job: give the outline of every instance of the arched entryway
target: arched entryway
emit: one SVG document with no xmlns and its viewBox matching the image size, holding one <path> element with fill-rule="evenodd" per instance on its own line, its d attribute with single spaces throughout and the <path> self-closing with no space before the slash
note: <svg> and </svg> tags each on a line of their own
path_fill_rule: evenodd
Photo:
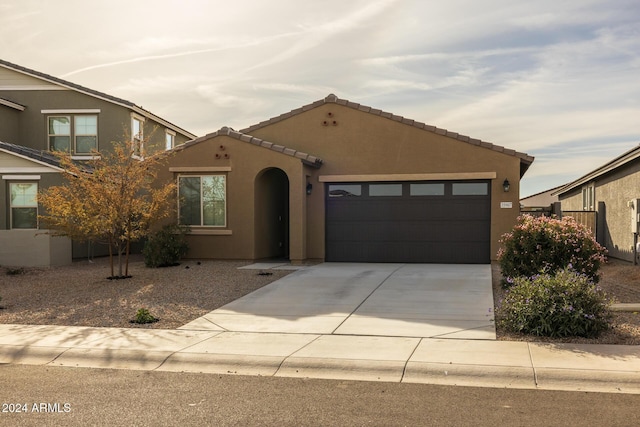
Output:
<svg viewBox="0 0 640 427">
<path fill-rule="evenodd" d="M 255 178 L 255 255 L 256 259 L 275 258 L 289 258 L 289 180 L 286 173 L 278 168 L 269 168 L 262 171 Z"/>
</svg>

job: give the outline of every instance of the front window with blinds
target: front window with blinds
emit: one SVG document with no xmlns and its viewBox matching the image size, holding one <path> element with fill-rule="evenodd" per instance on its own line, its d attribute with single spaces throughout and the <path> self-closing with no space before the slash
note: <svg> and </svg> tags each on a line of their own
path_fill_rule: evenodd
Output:
<svg viewBox="0 0 640 427">
<path fill-rule="evenodd" d="M 179 206 L 179 221 L 181 225 L 198 226 L 221 227 L 226 227 L 226 181 L 224 175 L 205 175 L 203 176 L 181 176 L 178 178 Z"/>
<path fill-rule="evenodd" d="M 37 197 L 38 189 L 38 184 L 34 182 L 13 182 L 9 184 L 10 202 L 11 229 L 38 229 L 37 217 L 38 213 Z"/>
</svg>

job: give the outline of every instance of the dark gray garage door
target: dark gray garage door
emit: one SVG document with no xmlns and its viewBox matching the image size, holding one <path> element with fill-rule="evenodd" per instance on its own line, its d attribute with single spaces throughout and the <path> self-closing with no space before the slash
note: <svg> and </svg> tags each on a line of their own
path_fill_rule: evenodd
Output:
<svg viewBox="0 0 640 427">
<path fill-rule="evenodd" d="M 488 181 L 438 182 L 358 183 L 332 183 L 326 185 L 326 261 L 371 262 L 456 263 L 490 263 L 490 186 Z"/>
</svg>

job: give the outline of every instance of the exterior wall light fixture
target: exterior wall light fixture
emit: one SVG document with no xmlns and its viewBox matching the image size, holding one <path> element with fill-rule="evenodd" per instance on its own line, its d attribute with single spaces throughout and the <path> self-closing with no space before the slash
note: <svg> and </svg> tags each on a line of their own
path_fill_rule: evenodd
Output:
<svg viewBox="0 0 640 427">
<path fill-rule="evenodd" d="M 312 187 L 313 187 L 311 183 L 308 183 L 306 187 L 306 194 L 309 195 L 312 193 Z"/>
<path fill-rule="evenodd" d="M 508 179 L 505 179 L 503 183 L 503 188 L 504 192 L 509 192 L 510 188 L 510 181 L 509 183 Z"/>
</svg>

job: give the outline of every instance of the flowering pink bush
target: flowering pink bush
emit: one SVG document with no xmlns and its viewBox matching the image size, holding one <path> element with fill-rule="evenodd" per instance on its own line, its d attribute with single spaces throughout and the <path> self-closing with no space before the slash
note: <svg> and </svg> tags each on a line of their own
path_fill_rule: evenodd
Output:
<svg viewBox="0 0 640 427">
<path fill-rule="evenodd" d="M 601 265 L 605 260 L 606 249 L 596 242 L 590 230 L 569 217 L 562 219 L 523 215 L 518 218 L 518 222 L 512 231 L 503 235 L 501 241 L 504 247 L 499 250 L 498 259 L 504 276 L 508 285 L 516 277 L 530 277 L 542 273 L 553 274 L 558 271 L 567 268 L 584 275 L 595 282 L 599 280 L 598 272 Z"/>
</svg>

